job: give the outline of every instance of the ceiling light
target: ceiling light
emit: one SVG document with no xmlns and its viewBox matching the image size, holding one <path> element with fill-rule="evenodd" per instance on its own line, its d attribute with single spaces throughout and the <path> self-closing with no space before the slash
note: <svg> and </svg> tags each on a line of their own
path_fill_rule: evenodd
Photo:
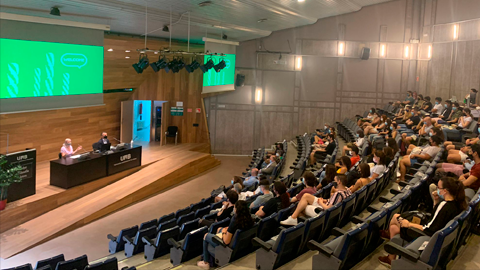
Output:
<svg viewBox="0 0 480 270">
<path fill-rule="evenodd" d="M 157 72 L 163 69 L 165 69 L 166 66 L 167 68 L 167 59 L 164 57 L 155 62 L 150 64 L 150 65 L 155 72 Z"/>
<path fill-rule="evenodd" d="M 198 4 L 201 8 L 202 7 L 208 6 L 213 2 L 210 1 L 205 1 Z"/>
<path fill-rule="evenodd" d="M 107 51 L 111 52 L 112 51 L 114 50 L 111 48 L 110 47 Z"/>
<path fill-rule="evenodd" d="M 380 53 L 380 57 L 385 57 L 386 50 L 386 46 L 385 44 L 381 44 Z"/>
<path fill-rule="evenodd" d="M 453 28 L 453 39 L 456 40 L 458 39 L 458 25 L 455 24 Z"/>
<path fill-rule="evenodd" d="M 267 19 L 265 18 L 261 19 L 260 19 L 256 22 L 261 23 L 267 21 Z"/>
<path fill-rule="evenodd" d="M 149 61 L 147 56 L 143 54 L 140 54 L 139 58 L 139 62 L 132 65 L 137 73 L 139 74 L 143 72 L 148 66 L 149 65 Z"/>
<path fill-rule="evenodd" d="M 130 57 L 128 56 L 124 57 L 127 59 L 130 59 Z"/>
<path fill-rule="evenodd" d="M 430 45 L 429 44 L 428 49 L 427 55 L 428 59 L 430 59 L 432 55 L 432 46 Z"/>
<path fill-rule="evenodd" d="M 209 59 L 204 65 L 200 66 L 200 70 L 201 69 L 203 73 L 205 73 L 215 65 L 212 59 Z"/>
<path fill-rule="evenodd" d="M 60 11 L 58 7 L 52 7 L 50 11 L 50 15 L 57 16 L 61 16 Z"/>
<path fill-rule="evenodd" d="M 190 64 L 186 65 L 185 64 L 185 69 L 186 69 L 188 73 L 192 73 L 193 72 L 200 67 L 200 63 L 199 63 L 195 60 L 193 60 Z"/>
<path fill-rule="evenodd" d="M 126 53 L 129 53 L 131 51 L 129 50 L 125 50 Z"/>
<path fill-rule="evenodd" d="M 169 32 L 169 28 L 168 25 L 164 25 L 162 31 L 167 32 Z"/>
<path fill-rule="evenodd" d="M 158 54 L 157 50 L 156 52 L 155 50 L 154 54 Z"/>
<path fill-rule="evenodd" d="M 297 56 L 296 61 L 296 70 L 301 71 L 302 67 L 302 56 Z"/>
<path fill-rule="evenodd" d="M 226 64 L 224 60 L 223 59 L 216 65 L 214 65 L 214 69 L 217 73 L 221 71 L 222 69 L 226 67 Z"/>
<path fill-rule="evenodd" d="M 409 46 L 405 46 L 404 52 L 404 56 L 405 58 L 409 58 Z"/>
<path fill-rule="evenodd" d="M 339 42 L 338 45 L 338 54 L 339 56 L 343 56 L 344 54 L 345 43 L 343 42 Z"/>
<path fill-rule="evenodd" d="M 298 0 L 298 2 L 304 2 L 306 0 Z"/>
</svg>

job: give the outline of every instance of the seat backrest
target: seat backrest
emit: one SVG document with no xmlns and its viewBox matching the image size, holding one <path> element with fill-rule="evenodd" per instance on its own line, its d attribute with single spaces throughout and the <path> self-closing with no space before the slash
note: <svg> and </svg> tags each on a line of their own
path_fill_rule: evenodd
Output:
<svg viewBox="0 0 480 270">
<path fill-rule="evenodd" d="M 383 205 L 382 208 L 384 210 L 387 212 L 387 216 L 386 219 L 390 221 L 394 214 L 400 213 L 400 212 L 402 204 L 403 203 L 402 200 L 398 200 L 398 201 L 389 202 Z"/>
<path fill-rule="evenodd" d="M 284 220 L 288 218 L 288 216 L 290 216 L 294 210 L 296 206 L 296 204 L 291 204 L 290 206 L 286 208 L 281 210 L 278 212 L 277 221 L 279 222 Z"/>
<path fill-rule="evenodd" d="M 211 225 L 209 229 L 209 233 L 216 234 L 219 227 L 220 228 L 228 227 L 230 223 L 230 218 L 226 218 L 226 219 L 219 221 L 216 222 Z"/>
<path fill-rule="evenodd" d="M 219 202 L 211 204 L 211 210 L 214 210 L 222 207 L 223 203 L 223 201 L 219 201 Z"/>
<path fill-rule="evenodd" d="M 366 185 L 367 189 L 366 198 L 365 204 L 363 208 L 365 208 L 374 198 L 375 190 L 377 181 L 376 182 L 376 178 Z"/>
<path fill-rule="evenodd" d="M 142 245 L 142 237 L 145 237 L 154 238 L 156 234 L 157 230 L 157 226 L 155 225 L 148 228 L 142 229 L 144 230 L 139 230 L 135 236 L 133 243 L 135 246 L 140 245 Z"/>
<path fill-rule="evenodd" d="M 202 207 L 202 201 L 199 202 L 194 204 L 193 203 L 190 207 L 190 212 L 195 212 Z"/>
<path fill-rule="evenodd" d="M 257 236 L 258 224 L 253 224 L 255 225 L 246 230 L 237 230 L 234 235 L 229 245 L 232 250 L 232 255 L 231 260 L 235 260 L 237 258 L 242 257 L 250 253 L 253 249 L 253 244 L 252 240 Z"/>
<path fill-rule="evenodd" d="M 190 232 L 185 236 L 185 240 L 181 248 L 184 251 L 182 257 L 182 261 L 186 261 L 198 256 L 202 253 L 203 249 L 203 239 L 208 230 L 206 226 L 201 227 Z"/>
<path fill-rule="evenodd" d="M 158 232 L 157 236 L 155 240 L 155 246 L 159 249 L 163 249 L 164 251 L 168 251 L 168 252 L 164 252 L 162 253 L 166 254 L 169 252 L 170 248 L 170 246 L 168 243 L 168 239 L 172 238 L 177 241 L 181 239 L 179 239 L 180 232 L 180 228 L 176 225 L 175 227 Z"/>
<path fill-rule="evenodd" d="M 166 221 L 158 225 L 157 230 L 157 232 L 163 231 L 174 227 L 177 226 L 177 221 L 175 219 L 171 219 L 171 220 Z"/>
<path fill-rule="evenodd" d="M 187 222 L 195 219 L 195 214 L 194 212 L 190 212 L 190 213 L 179 217 L 177 220 L 177 225 L 181 227 L 183 224 Z"/>
<path fill-rule="evenodd" d="M 326 186 L 322 188 L 322 195 L 321 197 L 325 199 L 329 199 L 331 194 L 331 190 L 333 186 L 333 182 L 330 183 Z"/>
<path fill-rule="evenodd" d="M 358 252 L 364 249 L 368 233 L 368 224 L 362 223 L 350 229 L 347 233 L 343 235 L 340 244 L 336 248 L 332 254 L 340 260 L 347 260 L 347 259 L 351 262 L 356 262 L 360 258 L 361 252 Z"/>
<path fill-rule="evenodd" d="M 355 197 L 356 196 L 352 195 L 343 200 L 342 203 L 343 204 L 342 208 L 342 213 L 339 224 L 341 226 L 339 227 L 343 227 L 346 223 L 348 223 L 350 219 L 353 215 L 353 212 L 355 204 Z"/>
<path fill-rule="evenodd" d="M 56 269 L 57 270 L 80 270 L 85 269 L 85 268 L 88 264 L 88 260 L 87 255 L 82 255 L 84 256 L 81 256 L 71 260 L 60 262 L 57 264 Z"/>
<path fill-rule="evenodd" d="M 89 265 L 84 269 L 87 270 L 118 270 L 118 262 L 116 257 L 114 257 L 106 260 L 105 261 L 90 265 Z"/>
<path fill-rule="evenodd" d="M 32 266 L 29 262 L 28 264 L 23 265 L 7 269 L 2 269 L 5 270 L 32 270 Z"/>
<path fill-rule="evenodd" d="M 381 210 L 376 212 L 371 215 L 366 219 L 366 223 L 368 226 L 368 235 L 366 244 L 366 248 L 364 252 L 365 255 L 372 250 L 376 248 L 381 243 L 380 232 L 381 230 L 388 229 L 389 219 L 387 219 L 387 210 Z"/>
<path fill-rule="evenodd" d="M 478 193 L 470 200 L 469 205 L 472 210 L 472 221 L 479 220 L 480 214 L 480 196 Z"/>
<path fill-rule="evenodd" d="M 177 212 L 175 214 L 175 218 L 178 219 L 179 217 L 187 214 L 190 213 L 190 207 L 188 207 L 181 209 L 177 210 Z"/>
<path fill-rule="evenodd" d="M 180 240 L 184 239 L 186 235 L 190 232 L 195 230 L 198 229 L 199 221 L 198 217 L 197 219 L 183 223 L 181 227 L 180 232 L 179 240 Z"/>
<path fill-rule="evenodd" d="M 455 238 L 457 233 L 458 227 L 458 221 L 452 220 L 442 229 L 436 232 L 430 239 L 427 245 L 424 250 L 420 256 L 420 260 L 427 264 L 431 266 L 435 269 L 437 265 L 442 266 L 449 262 L 442 261 L 442 258 L 446 258 L 448 253 L 452 251 L 453 246 Z"/>
<path fill-rule="evenodd" d="M 170 220 L 175 219 L 175 213 L 171 212 L 173 213 L 168 214 L 163 216 L 158 219 L 158 224 L 160 224 Z"/>
<path fill-rule="evenodd" d="M 60 262 L 65 261 L 64 254 L 60 254 L 58 255 L 53 257 L 38 261 L 36 265 L 35 269 L 38 269 L 47 265 L 48 265 L 53 269 L 55 269 L 56 265 Z"/>
<path fill-rule="evenodd" d="M 196 211 L 194 215 L 195 218 L 201 218 L 205 215 L 209 214 L 210 212 L 210 206 L 208 206 L 210 205 L 206 206 L 197 210 Z"/>
<path fill-rule="evenodd" d="M 356 196 L 356 200 L 354 210 L 354 214 L 357 215 L 363 211 L 365 209 L 363 209 L 365 202 L 366 198 L 367 188 L 368 187 L 364 186 L 363 187 L 356 191 L 355 191 L 354 195 Z"/>
<path fill-rule="evenodd" d="M 49 265 L 45 265 L 45 266 L 38 268 L 34 269 L 37 270 L 53 270 L 56 268 L 51 268 L 51 266 Z"/>
<path fill-rule="evenodd" d="M 322 236 L 324 230 L 325 222 L 325 216 L 326 212 L 322 211 L 320 214 L 314 217 L 308 219 L 304 222 L 305 224 L 304 243 L 305 247 L 309 240 L 314 240 L 318 242 L 319 242 Z"/>
<path fill-rule="evenodd" d="M 272 248 L 272 251 L 276 253 L 278 257 L 277 258 L 277 265 L 281 265 L 288 261 L 292 260 L 294 258 L 298 255 L 300 251 L 300 247 L 302 243 L 305 227 L 304 222 L 290 228 L 282 230 L 279 235 L 275 243 Z"/>
<path fill-rule="evenodd" d="M 141 230 L 152 227 L 153 226 L 157 227 L 155 226 L 159 225 L 157 223 L 157 219 L 155 219 L 148 221 L 144 222 L 140 225 L 139 230 Z"/>
<path fill-rule="evenodd" d="M 266 241 L 276 234 L 277 229 L 279 225 L 276 218 L 277 218 L 277 213 L 275 213 L 271 215 L 260 220 L 258 224 L 258 228 L 257 237 L 264 241 Z"/>
<path fill-rule="evenodd" d="M 174 133 L 178 132 L 178 127 L 176 126 L 169 126 L 167 129 L 168 134 L 171 135 L 176 134 Z"/>
<path fill-rule="evenodd" d="M 338 225 L 341 216 L 343 204 L 341 203 L 337 203 L 337 204 L 331 207 L 324 212 L 326 212 L 325 217 L 325 232 L 323 238 L 330 235 L 332 229 Z"/>
<path fill-rule="evenodd" d="M 467 209 L 461 212 L 455 219 L 459 224 L 458 232 L 455 244 L 455 249 L 457 249 L 461 247 L 466 240 L 467 235 L 468 237 L 470 226 L 470 219 L 472 215 L 472 211 L 470 207 L 467 207 Z"/>
</svg>

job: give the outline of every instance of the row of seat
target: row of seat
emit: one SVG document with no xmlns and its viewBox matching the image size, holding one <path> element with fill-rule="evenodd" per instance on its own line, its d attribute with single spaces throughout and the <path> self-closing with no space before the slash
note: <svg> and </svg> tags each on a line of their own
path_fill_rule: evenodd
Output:
<svg viewBox="0 0 480 270">
<path fill-rule="evenodd" d="M 85 255 L 79 257 L 71 260 L 65 261 L 64 255 L 62 254 L 56 256 L 42 260 L 38 261 L 34 269 L 31 264 L 27 264 L 13 268 L 5 269 L 4 270 L 64 270 L 118 270 L 118 262 L 116 257 L 111 258 L 104 261 L 93 264 L 89 264 L 87 256 Z M 136 267 L 125 267 L 121 270 L 136 270 Z"/>
</svg>

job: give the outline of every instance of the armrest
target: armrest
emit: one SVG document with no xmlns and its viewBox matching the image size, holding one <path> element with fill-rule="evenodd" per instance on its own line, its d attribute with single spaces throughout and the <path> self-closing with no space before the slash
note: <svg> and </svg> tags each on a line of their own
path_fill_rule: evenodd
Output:
<svg viewBox="0 0 480 270">
<path fill-rule="evenodd" d="M 147 245 L 152 246 L 154 244 L 153 239 L 152 241 L 149 237 L 145 236 L 143 237 L 142 238 L 142 242 Z"/>
<path fill-rule="evenodd" d="M 397 189 L 392 188 L 389 192 L 392 194 L 396 195 L 400 193 L 402 193 L 402 191 Z"/>
<path fill-rule="evenodd" d="M 426 235 L 423 231 L 416 228 L 410 228 L 412 227 L 408 228 L 407 233 L 408 236 L 412 237 L 412 239 L 415 239 L 421 236 L 426 236 Z"/>
<path fill-rule="evenodd" d="M 341 236 L 347 233 L 343 230 L 337 227 L 336 227 L 332 229 L 331 234 L 332 234 L 338 237 L 339 236 Z"/>
<path fill-rule="evenodd" d="M 113 236 L 112 234 L 108 234 L 107 237 L 108 239 L 112 241 L 116 241 L 117 237 Z"/>
<path fill-rule="evenodd" d="M 227 246 L 223 241 L 223 240 L 219 238 L 219 237 L 215 235 L 212 239 L 214 243 L 215 242 L 217 244 L 218 244 L 224 247 L 228 247 Z"/>
<path fill-rule="evenodd" d="M 402 187 L 404 187 L 408 185 L 409 185 L 409 183 L 404 181 L 400 181 L 399 183 L 398 181 L 398 185 Z"/>
<path fill-rule="evenodd" d="M 419 260 L 420 255 L 408 250 L 401 246 L 392 242 L 388 242 L 384 247 L 385 251 L 386 251 L 390 254 L 399 255 L 411 261 L 415 262 Z"/>
<path fill-rule="evenodd" d="M 357 224 L 364 223 L 365 221 L 365 219 L 361 218 L 360 217 L 355 215 L 355 216 L 352 217 L 351 220 L 352 223 Z"/>
<path fill-rule="evenodd" d="M 367 206 L 367 211 L 371 213 L 374 213 L 380 210 L 379 208 L 372 206 Z"/>
<path fill-rule="evenodd" d="M 385 196 L 380 196 L 379 199 L 379 201 L 383 203 L 391 202 L 393 201 Z"/>
<path fill-rule="evenodd" d="M 133 241 L 133 239 L 131 237 L 127 236 L 123 236 L 123 240 L 128 243 L 132 243 Z"/>
<path fill-rule="evenodd" d="M 272 246 L 271 244 L 265 242 L 259 238 L 258 237 L 254 237 L 252 241 L 254 246 L 259 246 L 266 250 L 267 251 L 271 250 Z"/>
<path fill-rule="evenodd" d="M 277 229 L 277 231 L 278 235 L 281 231 L 285 229 L 285 227 L 281 226 L 280 225 Z"/>
<path fill-rule="evenodd" d="M 167 243 L 175 248 L 180 249 L 181 247 L 180 243 L 173 239 L 174 238 L 169 238 L 167 241 Z"/>
<path fill-rule="evenodd" d="M 333 254 L 333 250 L 329 249 L 314 240 L 310 240 L 307 244 L 307 247 L 311 250 L 318 251 L 324 255 L 328 257 L 329 257 Z"/>
</svg>

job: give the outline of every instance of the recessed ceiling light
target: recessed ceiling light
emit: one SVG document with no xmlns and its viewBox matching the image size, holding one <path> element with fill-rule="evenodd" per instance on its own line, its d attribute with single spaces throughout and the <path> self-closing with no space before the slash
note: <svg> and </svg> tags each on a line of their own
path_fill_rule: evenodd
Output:
<svg viewBox="0 0 480 270">
<path fill-rule="evenodd" d="M 298 2 L 304 2 L 306 0 L 298 0 Z"/>
<path fill-rule="evenodd" d="M 267 19 L 265 18 L 261 19 L 260 19 L 256 22 L 261 23 L 267 21 Z"/>
<path fill-rule="evenodd" d="M 131 57 L 127 56 L 124 58 L 128 59 Z"/>
<path fill-rule="evenodd" d="M 126 53 L 129 53 L 131 51 L 129 50 L 125 50 Z"/>
<path fill-rule="evenodd" d="M 154 54 L 158 54 L 157 50 L 156 52 L 155 50 Z"/>
<path fill-rule="evenodd" d="M 110 49 L 106 50 L 110 52 L 114 50 L 111 48 Z"/>
<path fill-rule="evenodd" d="M 198 4 L 201 8 L 202 7 L 208 6 L 213 2 L 210 1 L 205 1 Z"/>
</svg>

